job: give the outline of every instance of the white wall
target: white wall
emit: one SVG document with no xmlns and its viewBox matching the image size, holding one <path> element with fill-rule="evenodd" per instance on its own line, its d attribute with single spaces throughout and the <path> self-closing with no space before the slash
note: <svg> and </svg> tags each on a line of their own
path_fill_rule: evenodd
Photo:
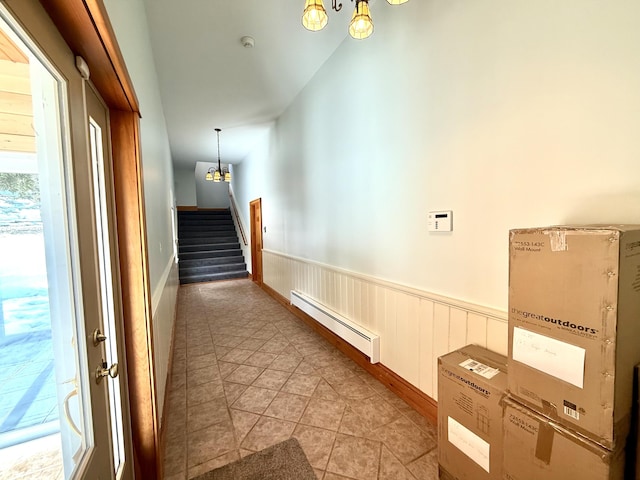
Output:
<svg viewBox="0 0 640 480">
<path fill-rule="evenodd" d="M 640 3 L 630 0 L 611 3 L 589 0 L 523 2 L 446 0 L 424 0 L 393 8 L 382 2 L 376 5 L 374 36 L 360 42 L 347 38 L 276 124 L 273 152 L 260 147 L 274 174 L 254 181 L 242 201 L 262 195 L 267 248 L 499 309 L 507 309 L 507 233 L 510 228 L 573 222 L 640 222 L 640 144 L 637 140 L 640 123 L 640 34 L 635 19 L 640 18 Z M 455 228 L 451 234 L 426 232 L 427 211 L 452 208 Z M 253 175 L 250 161 L 237 176 Z"/>
<path fill-rule="evenodd" d="M 140 106 L 142 116 L 140 123 L 141 153 L 146 215 L 150 283 L 152 299 L 157 398 L 160 416 L 162 412 L 171 337 L 177 293 L 177 267 L 174 261 L 172 223 L 172 208 L 175 204 L 172 162 L 165 122 L 149 37 L 143 0 L 132 0 L 125 2 L 113 0 L 105 0 L 105 5 L 131 78 Z"/>
<path fill-rule="evenodd" d="M 504 312 L 508 301 L 508 232 L 511 228 L 568 223 L 640 223 L 640 88 L 640 1 L 603 2 L 599 0 L 523 1 L 414 0 L 396 8 L 379 1 L 374 7 L 375 32 L 367 41 L 347 39 L 278 120 L 269 137 L 236 169 L 234 192 L 248 219 L 248 200 L 262 196 L 266 249 L 289 260 L 265 264 L 265 280 L 276 279 L 281 293 L 299 284 L 299 262 L 323 265 L 323 272 L 336 268 L 364 276 L 368 282 L 384 282 Z M 476 324 L 466 323 L 451 328 L 436 321 L 427 340 L 440 342 L 433 350 L 442 353 L 467 341 Z M 453 233 L 427 233 L 428 211 L 453 209 Z M 404 355 L 402 338 L 387 338 L 386 364 L 408 364 L 423 357 L 397 362 Z M 386 305 L 385 319 L 403 319 L 403 311 Z M 355 299 L 326 296 L 334 309 Z M 496 332 L 502 343 L 493 349 L 506 352 L 505 326 Z M 323 283 L 325 288 L 348 296 L 350 291 Z M 320 281 L 331 284 L 335 277 L 322 273 Z M 445 341 L 432 336 L 445 327 Z M 262 176 L 266 164 L 271 174 Z"/>
<path fill-rule="evenodd" d="M 197 204 L 198 208 L 229 208 L 229 183 L 225 182 L 214 182 L 205 180 L 206 173 L 212 167 L 217 168 L 217 164 L 206 162 L 197 162 L 195 168 L 195 185 Z"/>
<path fill-rule="evenodd" d="M 193 168 L 176 168 L 174 172 L 176 203 L 177 206 L 197 206 L 196 194 L 195 173 Z"/>
</svg>

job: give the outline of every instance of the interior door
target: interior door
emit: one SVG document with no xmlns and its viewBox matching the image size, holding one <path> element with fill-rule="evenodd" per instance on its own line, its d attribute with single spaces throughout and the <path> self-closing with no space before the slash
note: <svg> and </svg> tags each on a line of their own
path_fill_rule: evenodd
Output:
<svg viewBox="0 0 640 480">
<path fill-rule="evenodd" d="M 251 244 L 252 279 L 252 280 L 260 285 L 263 283 L 262 257 L 262 224 L 261 199 L 257 199 L 250 202 Z"/>
<path fill-rule="evenodd" d="M 33 151 L 12 151 L 20 148 L 20 142 L 9 143 L 8 153 L 0 154 L 0 165 L 13 170 L 6 181 L 12 198 L 23 194 L 16 182 L 31 177 L 33 204 L 32 248 L 25 252 L 25 243 L 12 232 L 7 258 L 29 258 L 31 272 L 41 272 L 25 280 L 19 269 L 4 268 L 0 261 L 0 280 L 14 288 L 3 288 L 14 295 L 12 308 L 7 309 L 5 299 L 0 302 L 4 326 L 9 325 L 28 339 L 32 325 L 48 323 L 50 358 L 56 403 L 52 411 L 55 415 L 63 467 L 62 478 L 112 479 L 133 477 L 129 466 L 126 382 L 119 382 L 124 367 L 118 337 L 122 330 L 118 284 L 117 255 L 111 189 L 108 120 L 107 110 L 76 66 L 76 60 L 38 2 L 6 1 L 0 4 L 1 26 L 7 37 L 27 58 L 31 91 L 30 101 L 33 130 Z M 33 287 L 41 295 L 35 311 L 32 302 L 20 301 Z M 27 313 L 39 321 L 25 325 L 13 320 L 23 318 Z M 18 97 L 3 97 L 0 92 L 0 105 L 5 99 L 9 104 Z M 25 440 L 16 429 L 14 439 Z M 19 206 L 25 203 L 18 197 L 14 203 Z M 0 342 L 3 349 L 12 342 Z M 0 215 L 6 202 L 0 204 Z"/>
</svg>

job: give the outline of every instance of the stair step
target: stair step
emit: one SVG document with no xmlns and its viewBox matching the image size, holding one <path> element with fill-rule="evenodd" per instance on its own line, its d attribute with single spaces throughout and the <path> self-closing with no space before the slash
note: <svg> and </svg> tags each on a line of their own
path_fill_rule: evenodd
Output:
<svg viewBox="0 0 640 480">
<path fill-rule="evenodd" d="M 190 253 L 202 251 L 232 250 L 239 250 L 240 246 L 239 242 L 235 241 L 236 242 L 226 242 L 204 243 L 199 243 L 186 244 L 179 245 L 179 253 Z"/>
<path fill-rule="evenodd" d="M 228 223 L 210 222 L 195 222 L 191 224 L 187 224 L 179 223 L 178 228 L 181 233 L 188 232 L 198 231 L 202 230 L 217 231 L 235 231 L 235 227 L 233 222 Z"/>
<path fill-rule="evenodd" d="M 209 216 L 222 215 L 230 215 L 230 209 L 224 208 L 225 209 L 205 210 L 180 210 L 178 213 L 179 216 L 206 216 L 211 215 Z"/>
<path fill-rule="evenodd" d="M 179 260 L 188 260 L 207 259 L 225 257 L 230 257 L 242 255 L 242 252 L 238 249 L 231 250 L 209 250 L 193 252 L 188 252 L 179 254 Z"/>
<path fill-rule="evenodd" d="M 179 276 L 181 284 L 240 278 L 246 278 L 248 274 L 246 265 L 230 210 L 188 211 L 178 212 Z"/>
<path fill-rule="evenodd" d="M 196 258 L 184 258 L 183 254 L 179 260 L 179 264 L 180 268 L 189 268 L 205 266 L 209 266 L 229 264 L 244 264 L 244 256 L 240 254 L 236 255 Z M 233 252 L 240 253 L 235 251 Z"/>
<path fill-rule="evenodd" d="M 179 273 L 180 277 L 194 276 L 208 274 L 227 273 L 225 272 L 246 271 L 246 263 L 235 263 L 233 264 L 214 265 L 190 267 L 179 267 Z"/>
<path fill-rule="evenodd" d="M 185 246 L 191 246 L 198 245 L 204 247 L 208 245 L 218 245 L 222 244 L 237 245 L 239 249 L 239 242 L 237 237 L 220 237 L 201 237 L 185 238 L 179 237 L 178 243 L 180 247 Z"/>
<path fill-rule="evenodd" d="M 247 278 L 249 274 L 247 271 L 239 271 L 237 272 L 230 272 L 214 274 L 197 275 L 180 278 L 180 284 L 198 283 L 203 282 L 223 280 L 242 278 Z"/>
<path fill-rule="evenodd" d="M 237 237 L 234 230 L 224 230 L 216 231 L 205 230 L 201 231 L 180 232 L 179 239 L 184 240 L 204 238 L 233 238 L 237 239 Z"/>
</svg>

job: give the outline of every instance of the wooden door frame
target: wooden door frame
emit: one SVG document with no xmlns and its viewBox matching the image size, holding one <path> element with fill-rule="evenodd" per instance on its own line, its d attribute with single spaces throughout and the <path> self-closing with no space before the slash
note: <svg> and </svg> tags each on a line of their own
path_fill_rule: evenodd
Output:
<svg viewBox="0 0 640 480">
<path fill-rule="evenodd" d="M 263 247 L 262 224 L 261 197 L 250 202 L 251 252 L 252 280 L 259 285 L 262 285 L 263 281 L 263 275 L 262 252 Z M 256 228 L 256 223 L 259 223 L 258 228 Z"/>
<path fill-rule="evenodd" d="M 115 204 L 117 220 L 118 253 L 120 269 L 120 279 L 123 295 L 124 334 L 126 370 L 133 449 L 133 467 L 136 478 L 160 478 L 159 433 L 159 421 L 153 358 L 153 343 L 150 292 L 139 127 L 139 104 L 102 0 L 39 0 L 74 54 L 83 57 L 90 69 L 92 82 L 109 108 L 114 176 Z"/>
</svg>

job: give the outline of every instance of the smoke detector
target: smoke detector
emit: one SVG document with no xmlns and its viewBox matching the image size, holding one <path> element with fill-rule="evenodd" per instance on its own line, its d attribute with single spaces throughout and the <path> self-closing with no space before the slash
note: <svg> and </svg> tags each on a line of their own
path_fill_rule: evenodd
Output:
<svg viewBox="0 0 640 480">
<path fill-rule="evenodd" d="M 242 45 L 246 48 L 253 48 L 255 43 L 255 41 L 253 37 L 249 36 L 243 36 L 240 40 Z"/>
</svg>

